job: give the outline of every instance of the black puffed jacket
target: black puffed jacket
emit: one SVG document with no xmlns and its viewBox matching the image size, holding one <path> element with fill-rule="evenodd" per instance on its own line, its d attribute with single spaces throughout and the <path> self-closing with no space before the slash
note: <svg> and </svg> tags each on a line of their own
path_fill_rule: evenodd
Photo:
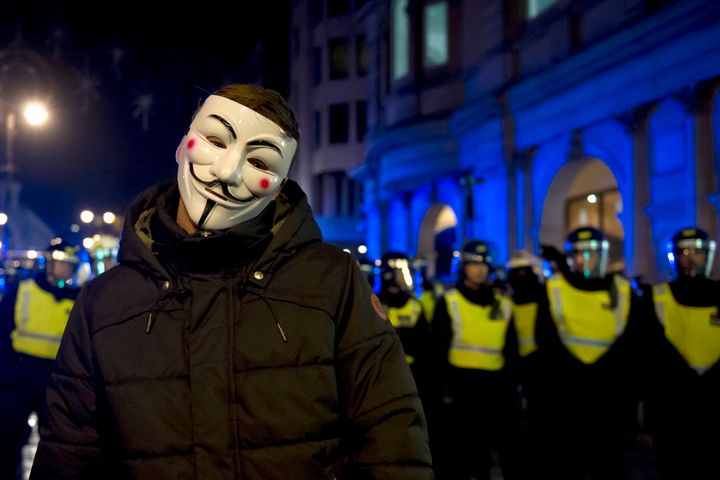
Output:
<svg viewBox="0 0 720 480">
<path fill-rule="evenodd" d="M 85 286 L 71 315 L 48 391 L 50 423 L 43 431 L 31 478 L 36 479 L 275 479 L 433 479 L 424 414 L 401 346 L 391 326 L 379 316 L 368 285 L 351 256 L 323 242 L 303 192 L 294 182 L 287 182 L 276 201 L 271 240 L 255 260 L 229 265 L 220 272 L 199 273 L 180 270 L 171 275 L 153 253 L 150 223 L 162 195 L 177 194 L 177 185 L 153 187 L 138 197 L 126 215 L 119 264 Z"/>
</svg>

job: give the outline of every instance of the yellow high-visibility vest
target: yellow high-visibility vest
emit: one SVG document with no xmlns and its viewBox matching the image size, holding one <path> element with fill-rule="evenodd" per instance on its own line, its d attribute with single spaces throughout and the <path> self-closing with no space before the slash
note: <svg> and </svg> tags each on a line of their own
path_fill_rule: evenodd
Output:
<svg viewBox="0 0 720 480">
<path fill-rule="evenodd" d="M 66 326 L 70 312 L 75 302 L 71 299 L 56 300 L 52 294 L 40 288 L 32 279 L 21 281 L 18 287 L 17 298 L 15 308 L 15 328 L 11 334 L 13 348 L 16 352 L 47 359 L 54 359 L 57 354 L 62 336 Z"/>
<path fill-rule="evenodd" d="M 519 351 L 520 356 L 524 357 L 529 355 L 537 350 L 537 346 L 535 336 L 535 328 L 538 305 L 535 301 L 523 304 L 517 304 L 513 303 L 513 316 L 517 332 Z"/>
<path fill-rule="evenodd" d="M 413 328 L 418 323 L 422 310 L 420 303 L 416 298 L 409 298 L 407 302 L 401 307 L 391 307 L 385 306 L 386 313 L 391 324 L 394 328 Z M 413 356 L 406 354 L 406 359 L 409 364 L 414 363 L 415 359 Z"/>
<path fill-rule="evenodd" d="M 510 300 L 503 296 L 495 295 L 499 308 L 494 309 L 492 305 L 484 306 L 478 305 L 469 301 L 456 289 L 451 289 L 444 295 L 452 325 L 453 334 L 448 356 L 449 363 L 454 367 L 495 371 L 502 369 L 506 363 L 503 353 L 508 328 L 512 313 L 512 306 Z"/>
<path fill-rule="evenodd" d="M 720 360 L 720 320 L 718 316 L 718 307 L 697 307 L 682 305 L 676 301 L 668 284 L 653 285 L 654 302 L 657 315 L 664 328 L 665 336 L 686 361 L 691 368 L 701 375 Z"/>
<path fill-rule="evenodd" d="M 616 274 L 613 278 L 617 292 L 617 302 L 613 309 L 611 303 L 610 292 L 606 290 L 596 291 L 584 291 L 573 286 L 558 272 L 548 280 L 547 285 L 551 313 L 561 341 L 571 354 L 585 364 L 592 364 L 602 357 L 622 334 L 626 328 L 630 301 L 630 285 L 628 281 Z"/>
</svg>

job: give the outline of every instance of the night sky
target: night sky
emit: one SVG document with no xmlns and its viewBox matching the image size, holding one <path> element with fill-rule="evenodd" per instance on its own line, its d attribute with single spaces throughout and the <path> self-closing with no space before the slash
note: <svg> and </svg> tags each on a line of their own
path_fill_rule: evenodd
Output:
<svg viewBox="0 0 720 480">
<path fill-rule="evenodd" d="M 49 67 L 49 75 L 35 75 L 29 80 L 13 70 L 0 76 L 0 108 L 31 82 L 36 91 L 50 92 L 51 122 L 40 130 L 19 124 L 15 151 L 16 175 L 23 183 L 21 201 L 31 208 L 59 234 L 65 235 L 81 209 L 110 210 L 121 213 L 136 194 L 155 182 L 173 179 L 176 172 L 174 152 L 201 98 L 227 82 L 259 82 L 288 95 L 289 0 L 273 0 L 262 2 L 236 2 L 231 10 L 224 10 L 228 3 L 194 2 L 188 8 L 146 7 L 150 2 L 97 3 L 93 11 L 83 2 L 18 2 L 14 5 L 4 5 L 0 25 L 0 49 L 6 51 L 20 35 L 25 46 L 42 55 Z M 0 131 L 1 154 L 4 163 L 5 123 Z"/>
</svg>

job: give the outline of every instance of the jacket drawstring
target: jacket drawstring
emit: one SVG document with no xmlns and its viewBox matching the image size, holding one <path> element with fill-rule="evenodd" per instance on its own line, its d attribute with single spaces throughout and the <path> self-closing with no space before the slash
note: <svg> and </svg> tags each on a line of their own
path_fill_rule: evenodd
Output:
<svg viewBox="0 0 720 480">
<path fill-rule="evenodd" d="M 162 307 L 162 303 L 169 298 L 178 296 L 183 297 L 190 291 L 183 288 L 176 288 L 163 289 L 160 294 L 153 304 L 151 308 L 147 319 L 145 333 L 149 334 L 154 324 L 155 318 L 161 309 Z"/>
<path fill-rule="evenodd" d="M 263 296 L 255 292 L 248 291 L 248 293 L 251 293 L 261 300 L 266 304 L 272 315 L 276 326 L 284 343 L 288 343 L 287 337 L 271 305 L 267 299 Z"/>
</svg>

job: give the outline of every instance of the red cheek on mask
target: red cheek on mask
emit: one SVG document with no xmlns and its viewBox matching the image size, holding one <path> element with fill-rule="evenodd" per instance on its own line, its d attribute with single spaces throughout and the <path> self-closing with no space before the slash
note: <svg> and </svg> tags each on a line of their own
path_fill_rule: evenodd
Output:
<svg viewBox="0 0 720 480">
<path fill-rule="evenodd" d="M 187 143 L 187 147 L 188 149 L 192 149 L 194 147 L 195 143 L 195 139 L 190 139 Z"/>
<path fill-rule="evenodd" d="M 266 178 L 262 178 L 260 181 L 260 187 L 263 189 L 267 189 L 270 185 L 270 181 Z"/>
</svg>

